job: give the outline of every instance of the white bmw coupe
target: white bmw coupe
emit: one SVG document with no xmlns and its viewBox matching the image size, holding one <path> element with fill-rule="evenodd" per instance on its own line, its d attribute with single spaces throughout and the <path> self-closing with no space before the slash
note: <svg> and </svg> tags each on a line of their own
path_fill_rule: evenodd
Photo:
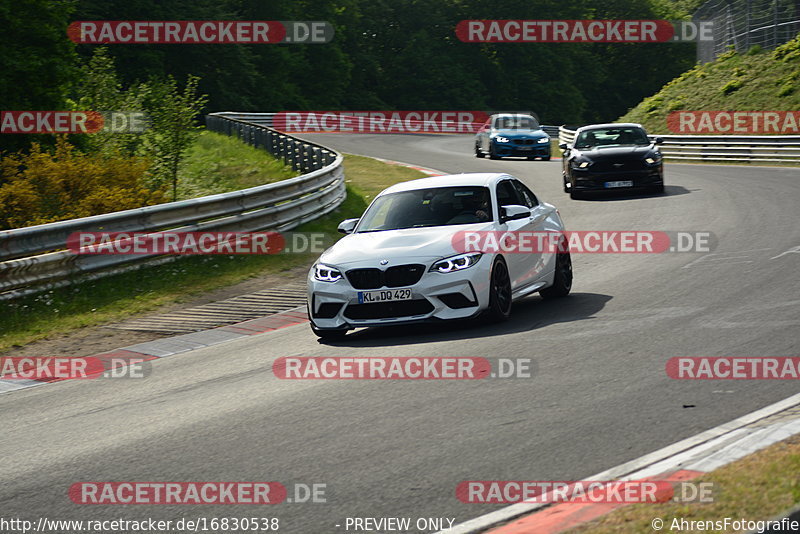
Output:
<svg viewBox="0 0 800 534">
<path fill-rule="evenodd" d="M 467 251 L 462 247 L 464 235 L 483 236 L 489 235 L 512 236 L 530 232 L 560 233 L 565 229 L 555 206 L 539 201 L 532 191 L 515 177 L 500 173 L 476 173 L 425 178 L 397 184 L 381 192 L 373 201 L 360 219 L 348 219 L 339 224 L 339 231 L 347 235 L 324 252 L 308 273 L 308 307 L 312 331 L 323 339 L 340 337 L 353 328 L 438 320 L 465 319 L 484 313 L 494 320 L 503 320 L 510 316 L 512 301 L 536 292 L 545 298 L 567 296 L 572 286 L 572 267 L 569 252 L 526 251 L 496 246 L 485 248 L 471 241 L 472 249 Z"/>
</svg>

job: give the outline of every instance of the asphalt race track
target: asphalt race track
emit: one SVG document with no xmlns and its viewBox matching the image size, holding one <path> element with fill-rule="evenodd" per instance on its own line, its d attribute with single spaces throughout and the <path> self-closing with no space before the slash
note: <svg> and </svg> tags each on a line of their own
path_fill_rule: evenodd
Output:
<svg viewBox="0 0 800 534">
<path fill-rule="evenodd" d="M 512 320 L 500 325 L 467 324 L 360 330 L 335 345 L 320 344 L 305 324 L 155 361 L 149 379 L 63 382 L 0 395 L 1 507 L 4 517 L 65 519 L 279 517 L 281 533 L 343 533 L 346 517 L 446 517 L 458 523 L 501 507 L 460 504 L 454 493 L 461 480 L 579 480 L 797 393 L 796 381 L 676 381 L 665 376 L 665 360 L 677 356 L 799 356 L 800 254 L 786 252 L 800 244 L 800 169 L 746 166 L 666 165 L 666 195 L 607 197 L 574 201 L 561 191 L 560 162 L 475 159 L 469 136 L 328 134 L 304 136 L 341 151 L 391 159 L 453 172 L 506 171 L 524 180 L 542 199 L 558 206 L 569 230 L 680 230 L 713 232 L 719 244 L 713 254 L 693 253 L 573 255 L 575 282 L 570 298 L 546 302 L 536 295 L 514 305 Z M 270 365 L 279 356 L 480 356 L 490 358 L 532 358 L 533 378 L 462 381 L 287 381 L 274 378 Z M 273 506 L 82 506 L 71 503 L 66 491 L 76 481 L 278 481 L 284 484 L 326 484 L 326 503 L 286 503 Z"/>
</svg>

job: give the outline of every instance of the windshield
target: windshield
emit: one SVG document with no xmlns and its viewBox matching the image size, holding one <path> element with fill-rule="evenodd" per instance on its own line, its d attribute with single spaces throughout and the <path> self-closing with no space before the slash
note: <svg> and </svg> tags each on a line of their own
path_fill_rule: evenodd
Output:
<svg viewBox="0 0 800 534">
<path fill-rule="evenodd" d="M 649 145 L 650 141 L 643 129 L 634 127 L 599 128 L 581 132 L 578 136 L 575 143 L 575 148 L 581 149 L 585 148 L 607 146 L 636 145 Z"/>
<path fill-rule="evenodd" d="M 498 117 L 495 121 L 495 129 L 511 129 L 532 130 L 536 130 L 540 128 L 539 124 L 533 117 L 525 115 L 514 115 L 510 116 L 504 116 Z"/>
<path fill-rule="evenodd" d="M 361 218 L 357 231 L 358 233 L 410 228 L 444 226 L 492 221 L 492 214 L 489 189 L 485 187 L 475 186 L 460 186 L 412 190 L 389 194 L 378 197 Z"/>
</svg>

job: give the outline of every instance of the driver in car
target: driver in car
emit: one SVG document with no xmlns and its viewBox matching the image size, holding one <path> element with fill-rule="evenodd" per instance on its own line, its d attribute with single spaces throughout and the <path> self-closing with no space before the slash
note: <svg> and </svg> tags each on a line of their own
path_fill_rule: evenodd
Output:
<svg viewBox="0 0 800 534">
<path fill-rule="evenodd" d="M 461 198 L 461 212 L 455 217 L 449 221 L 449 224 L 464 224 L 480 222 L 485 222 L 491 220 L 488 195 L 470 195 Z"/>
</svg>

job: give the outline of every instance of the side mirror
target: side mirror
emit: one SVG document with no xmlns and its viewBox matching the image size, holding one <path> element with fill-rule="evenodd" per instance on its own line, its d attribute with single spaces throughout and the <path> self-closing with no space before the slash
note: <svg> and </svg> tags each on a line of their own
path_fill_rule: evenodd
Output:
<svg viewBox="0 0 800 534">
<path fill-rule="evenodd" d="M 557 147 L 563 151 L 564 151 L 568 150 L 569 146 L 567 143 L 560 143 Z"/>
<path fill-rule="evenodd" d="M 360 219 L 356 218 L 348 219 L 343 221 L 339 224 L 337 229 L 340 233 L 347 234 L 352 233 L 356 225 Z"/>
<path fill-rule="evenodd" d="M 661 137 L 655 137 L 654 139 L 654 143 L 657 144 L 662 144 L 664 143 L 664 139 Z"/>
<path fill-rule="evenodd" d="M 529 208 L 519 205 L 508 205 L 500 207 L 500 223 L 510 220 L 515 220 L 527 218 L 531 216 L 531 212 Z"/>
</svg>

